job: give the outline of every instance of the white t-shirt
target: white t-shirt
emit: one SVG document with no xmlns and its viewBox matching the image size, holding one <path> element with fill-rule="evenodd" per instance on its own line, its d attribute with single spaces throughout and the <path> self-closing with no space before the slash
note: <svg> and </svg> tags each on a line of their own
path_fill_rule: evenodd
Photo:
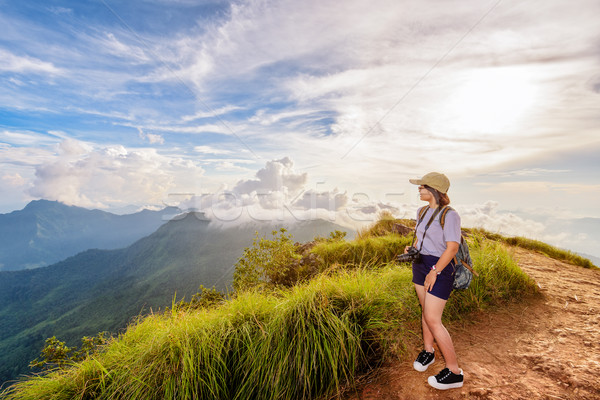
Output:
<svg viewBox="0 0 600 400">
<path fill-rule="evenodd" d="M 426 226 L 432 215 L 437 209 L 430 208 L 423 217 L 416 231 L 417 239 L 415 247 L 420 250 L 422 254 L 440 257 L 447 247 L 446 242 L 456 242 L 460 244 L 461 236 L 460 221 L 460 215 L 454 210 L 449 210 L 446 214 L 443 231 L 439 221 L 441 213 L 438 213 L 426 232 L 422 247 L 421 243 Z M 418 217 L 423 207 L 417 211 L 417 223 L 419 222 Z"/>
</svg>

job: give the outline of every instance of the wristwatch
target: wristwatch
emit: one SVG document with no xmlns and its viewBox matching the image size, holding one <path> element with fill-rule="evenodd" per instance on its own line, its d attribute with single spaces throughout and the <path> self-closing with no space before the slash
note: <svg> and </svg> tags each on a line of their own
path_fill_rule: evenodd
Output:
<svg viewBox="0 0 600 400">
<path fill-rule="evenodd" d="M 437 275 L 440 275 L 441 274 L 441 270 L 439 273 L 437 270 L 434 264 L 431 268 L 431 270 L 435 271 Z"/>
</svg>

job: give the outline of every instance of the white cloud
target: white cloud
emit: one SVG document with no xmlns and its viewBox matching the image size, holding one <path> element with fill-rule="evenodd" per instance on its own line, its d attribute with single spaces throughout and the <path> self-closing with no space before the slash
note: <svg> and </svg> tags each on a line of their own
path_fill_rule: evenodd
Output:
<svg viewBox="0 0 600 400">
<path fill-rule="evenodd" d="M 541 223 L 528 219 L 524 219 L 512 213 L 502 213 L 498 212 L 498 203 L 494 201 L 489 201 L 481 205 L 456 207 L 460 214 L 462 225 L 466 227 L 480 227 L 492 232 L 505 234 L 512 236 L 522 236 L 532 238 L 543 236 L 546 227 Z"/>
<path fill-rule="evenodd" d="M 322 209 L 332 211 L 340 210 L 348 204 L 349 200 L 347 193 L 340 193 L 336 188 L 332 191 L 322 192 L 318 192 L 314 190 L 309 190 L 305 191 L 293 202 L 293 206 L 306 210 L 311 209 Z"/>
<path fill-rule="evenodd" d="M 211 146 L 206 145 L 202 145 L 200 146 L 194 146 L 194 151 L 199 153 L 206 154 L 210 154 L 221 155 L 229 154 L 233 153 L 229 150 L 218 149 Z"/>
<path fill-rule="evenodd" d="M 288 156 L 279 160 L 275 160 L 267 162 L 265 167 L 260 170 L 256 173 L 256 179 L 242 180 L 237 183 L 232 191 L 239 194 L 249 194 L 253 192 L 267 193 L 268 192 L 284 192 L 292 195 L 302 190 L 307 182 L 307 173 L 303 173 L 299 174 L 294 171 L 292 161 Z"/>
<path fill-rule="evenodd" d="M 33 57 L 24 56 L 20 56 L 0 48 L 0 59 L 2 59 L 2 63 L 0 63 L 0 71 L 17 73 L 21 74 L 30 73 L 40 73 L 52 75 L 57 75 L 62 73 L 61 69 L 54 66 L 51 62 L 47 62 Z"/>
<path fill-rule="evenodd" d="M 217 171 L 228 172 L 233 172 L 231 171 L 245 173 L 252 172 L 248 168 L 237 165 L 236 164 L 235 162 L 231 161 L 221 161 L 216 164 L 215 168 Z"/>
<path fill-rule="evenodd" d="M 590 225 L 589 221 L 594 221 L 594 218 L 581 218 L 568 212 L 566 214 L 554 208 L 539 209 L 535 208 L 523 210 L 518 213 L 502 211 L 498 202 L 490 201 L 480 205 L 468 205 L 456 206 L 457 210 L 461 216 L 462 227 L 480 227 L 492 232 L 510 236 L 517 236 L 541 241 L 564 249 L 568 249 L 598 256 L 598 238 L 588 226 L 587 232 L 582 232 L 581 224 L 585 221 Z"/>
<path fill-rule="evenodd" d="M 56 135 L 53 131 L 48 135 L 42 133 L 29 131 L 24 131 L 4 130 L 0 132 L 0 141 L 12 145 L 22 147 L 20 146 L 25 146 L 33 148 L 42 145 L 50 145 L 57 142 Z"/>
<path fill-rule="evenodd" d="M 186 115 L 181 117 L 181 121 L 185 123 L 193 121 L 199 119 L 210 118 L 214 118 L 223 115 L 227 114 L 233 111 L 240 110 L 241 107 L 233 105 L 228 105 L 217 109 L 205 111 L 200 111 L 192 115 Z"/>
<path fill-rule="evenodd" d="M 347 193 L 334 189 L 330 191 L 318 191 L 306 188 L 308 181 L 308 173 L 297 173 L 293 167 L 293 162 L 288 156 L 281 159 L 269 161 L 256 174 L 256 179 L 250 179 L 239 181 L 230 191 L 225 187 L 215 193 L 196 196 L 192 195 L 182 199 L 178 205 L 182 210 L 194 209 L 203 211 L 213 222 L 219 224 L 230 223 L 237 224 L 255 221 L 270 221 L 276 223 L 291 223 L 320 218 L 339 223 L 345 226 L 355 227 L 364 225 L 365 221 L 372 221 L 375 215 L 366 216 L 365 209 L 357 212 L 346 210 L 356 205 L 349 206 L 350 200 Z"/>
<path fill-rule="evenodd" d="M 93 151 L 93 147 L 88 144 L 71 138 L 67 138 L 59 143 L 58 148 L 59 153 L 63 156 L 67 157 L 71 157 L 84 156 Z"/>
<path fill-rule="evenodd" d="M 110 54 L 140 63 L 146 63 L 152 60 L 151 58 L 146 55 L 143 49 L 137 46 L 133 46 L 120 41 L 112 32 L 106 32 L 103 37 L 95 38 L 98 48 L 107 53 Z"/>
<path fill-rule="evenodd" d="M 164 137 L 160 135 L 156 134 L 146 133 L 141 129 L 139 129 L 139 131 L 140 137 L 146 140 L 151 144 L 164 144 Z"/>
<path fill-rule="evenodd" d="M 166 124 L 145 124 L 141 125 L 127 122 L 119 125 L 135 128 L 142 131 L 147 130 L 156 131 L 166 133 L 198 134 L 215 133 L 226 135 L 236 135 L 236 132 L 244 128 L 241 126 L 236 126 L 233 124 L 217 124 L 188 125 Z"/>
<path fill-rule="evenodd" d="M 11 174 L 7 173 L 5 173 L 1 178 L 2 182 L 5 184 L 9 186 L 15 187 L 19 187 L 25 185 L 27 181 L 18 173 Z"/>
<path fill-rule="evenodd" d="M 48 7 L 48 10 L 53 13 L 57 15 L 66 14 L 72 14 L 73 10 L 69 8 L 62 7 L 56 6 L 50 6 L 52 7 Z"/>
<path fill-rule="evenodd" d="M 86 207 L 104 207 L 122 204 L 133 204 L 160 203 L 169 192 L 178 190 L 182 187 L 188 187 L 201 177 L 204 172 L 202 168 L 187 160 L 166 157 L 161 155 L 154 149 L 128 149 L 122 146 L 111 146 L 92 148 L 72 140 L 62 142 L 55 158 L 36 167 L 36 178 L 28 194 L 36 197 L 60 201 L 70 204 Z"/>
<path fill-rule="evenodd" d="M 26 84 L 21 80 L 17 79 L 13 77 L 11 77 L 10 79 L 9 77 L 9 82 L 10 82 L 17 86 L 23 86 Z"/>
</svg>

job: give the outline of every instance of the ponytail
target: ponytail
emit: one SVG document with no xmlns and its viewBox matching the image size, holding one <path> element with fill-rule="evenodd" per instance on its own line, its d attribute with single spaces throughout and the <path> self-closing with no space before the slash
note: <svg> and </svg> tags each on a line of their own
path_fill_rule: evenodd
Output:
<svg viewBox="0 0 600 400">
<path fill-rule="evenodd" d="M 439 192 L 439 206 L 446 206 L 450 204 L 450 200 L 448 195 L 445 193 L 443 193 Z"/>
</svg>

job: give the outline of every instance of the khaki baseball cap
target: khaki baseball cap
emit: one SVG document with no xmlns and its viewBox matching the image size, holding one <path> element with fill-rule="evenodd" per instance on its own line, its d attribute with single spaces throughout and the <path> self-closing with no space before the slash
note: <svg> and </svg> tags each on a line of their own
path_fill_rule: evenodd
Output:
<svg viewBox="0 0 600 400">
<path fill-rule="evenodd" d="M 425 175 L 419 179 L 409 179 L 409 182 L 416 185 L 426 185 L 437 190 L 442 193 L 447 193 L 450 186 L 450 182 L 448 178 L 444 174 L 436 172 L 432 172 Z"/>
</svg>

